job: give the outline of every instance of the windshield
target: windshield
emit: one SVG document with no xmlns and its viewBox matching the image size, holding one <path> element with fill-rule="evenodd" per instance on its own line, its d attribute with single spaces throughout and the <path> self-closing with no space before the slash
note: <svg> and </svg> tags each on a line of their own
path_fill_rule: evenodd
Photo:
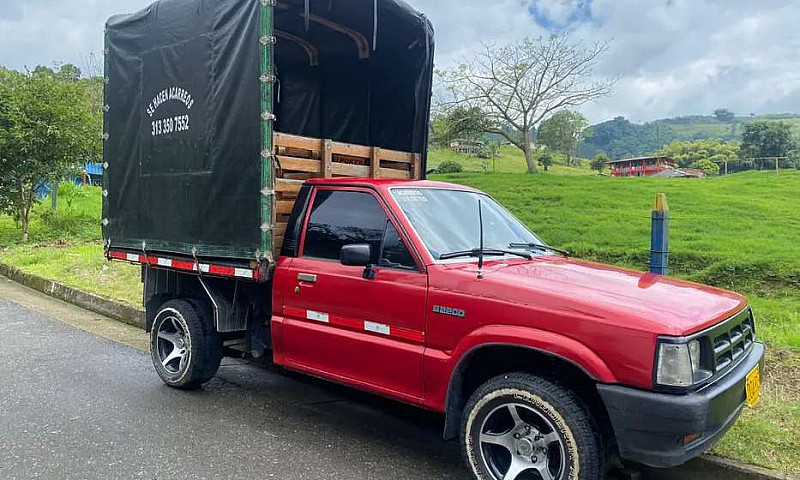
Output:
<svg viewBox="0 0 800 480">
<path fill-rule="evenodd" d="M 480 246 L 480 229 L 478 203 L 480 198 L 483 218 L 484 238 L 484 249 L 508 250 L 513 244 L 542 244 L 540 240 L 517 219 L 487 195 L 473 192 L 427 188 L 395 188 L 390 192 L 436 261 L 444 254 L 475 249 Z"/>
</svg>

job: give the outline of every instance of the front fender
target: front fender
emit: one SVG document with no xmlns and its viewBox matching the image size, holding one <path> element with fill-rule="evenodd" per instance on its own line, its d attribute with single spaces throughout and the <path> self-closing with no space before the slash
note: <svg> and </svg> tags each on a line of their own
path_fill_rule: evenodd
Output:
<svg viewBox="0 0 800 480">
<path fill-rule="evenodd" d="M 461 405 L 453 405 L 449 398 L 453 391 L 459 391 L 461 382 L 459 375 L 473 354 L 483 348 L 494 346 L 511 346 L 531 349 L 543 354 L 552 356 L 574 365 L 596 381 L 602 383 L 617 383 L 617 379 L 604 361 L 595 353 L 585 345 L 571 338 L 555 333 L 528 327 L 500 325 L 488 325 L 477 329 L 461 339 L 455 349 L 451 352 L 430 349 L 426 349 L 425 358 L 425 381 L 428 388 L 426 401 L 432 409 L 446 412 L 448 416 L 447 424 L 451 423 L 453 415 L 449 413 L 458 413 Z"/>
</svg>

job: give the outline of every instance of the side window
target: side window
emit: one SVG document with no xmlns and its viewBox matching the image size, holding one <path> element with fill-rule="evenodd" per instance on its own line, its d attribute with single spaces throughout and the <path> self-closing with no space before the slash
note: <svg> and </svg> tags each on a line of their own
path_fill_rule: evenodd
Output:
<svg viewBox="0 0 800 480">
<path fill-rule="evenodd" d="M 412 255 L 395 228 L 391 222 L 387 222 L 383 253 L 382 254 L 379 265 L 382 267 L 416 270 L 417 266 Z"/>
<path fill-rule="evenodd" d="M 365 243 L 372 247 L 373 263 L 377 265 L 386 222 L 386 215 L 375 197 L 368 193 L 359 192 L 322 190 L 317 192 L 314 200 L 306 233 L 303 256 L 324 259 L 339 260 L 342 246 Z"/>
</svg>

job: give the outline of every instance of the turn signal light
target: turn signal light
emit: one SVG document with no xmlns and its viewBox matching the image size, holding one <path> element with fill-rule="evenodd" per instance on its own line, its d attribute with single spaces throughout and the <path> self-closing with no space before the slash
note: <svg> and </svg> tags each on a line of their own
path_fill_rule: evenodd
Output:
<svg viewBox="0 0 800 480">
<path fill-rule="evenodd" d="M 682 441 L 683 445 L 687 445 L 702 437 L 702 433 L 695 433 L 691 434 L 688 434 L 684 436 Z"/>
</svg>

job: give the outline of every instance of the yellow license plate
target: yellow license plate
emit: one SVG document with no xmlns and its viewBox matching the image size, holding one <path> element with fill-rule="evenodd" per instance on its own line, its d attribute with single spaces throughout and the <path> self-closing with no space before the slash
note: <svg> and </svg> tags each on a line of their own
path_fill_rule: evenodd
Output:
<svg viewBox="0 0 800 480">
<path fill-rule="evenodd" d="M 760 367 L 756 366 L 746 377 L 746 386 L 745 384 L 746 392 L 747 402 L 750 407 L 757 405 L 760 400 L 762 387 L 760 376 Z"/>
</svg>

